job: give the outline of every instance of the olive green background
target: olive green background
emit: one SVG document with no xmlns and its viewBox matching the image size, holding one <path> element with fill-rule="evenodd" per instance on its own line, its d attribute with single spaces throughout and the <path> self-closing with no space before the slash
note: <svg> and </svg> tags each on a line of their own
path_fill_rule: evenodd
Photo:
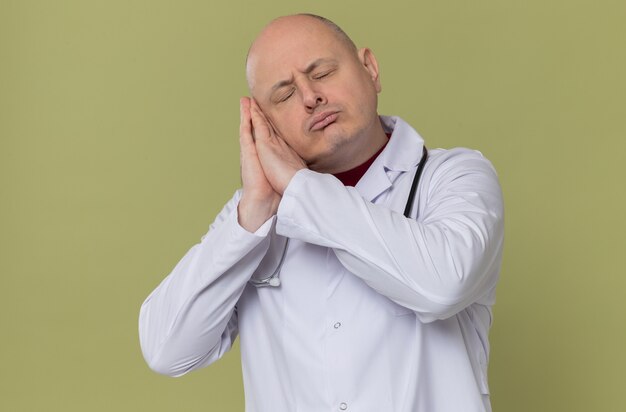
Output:
<svg viewBox="0 0 626 412">
<path fill-rule="evenodd" d="M 273 16 L 305 11 L 326 15 L 345 28 L 359 46 L 371 46 L 380 62 L 383 86 L 379 112 L 403 116 L 424 136 L 429 147 L 465 146 L 479 149 L 496 165 L 506 200 L 506 249 L 491 338 L 490 381 L 494 411 L 624 411 L 626 382 L 625 214 L 626 8 L 625 1 L 362 1 L 270 2 L 164 1 L 0 1 L 0 411 L 243 411 L 243 397 L 238 347 L 213 366 L 178 379 L 159 376 L 145 366 L 138 346 L 137 319 L 141 302 L 206 230 L 220 208 L 238 186 L 238 97 L 246 93 L 243 64 L 248 45 L 260 28 Z"/>
</svg>

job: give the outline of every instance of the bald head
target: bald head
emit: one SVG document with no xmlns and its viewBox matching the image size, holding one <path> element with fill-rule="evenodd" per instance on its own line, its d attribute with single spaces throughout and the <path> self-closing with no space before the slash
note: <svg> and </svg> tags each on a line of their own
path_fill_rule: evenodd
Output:
<svg viewBox="0 0 626 412">
<path fill-rule="evenodd" d="M 279 17 L 273 20 L 264 28 L 253 42 L 246 57 L 246 76 L 251 93 L 253 88 L 252 79 L 255 74 L 251 72 L 250 61 L 254 61 L 259 53 L 263 53 L 272 52 L 272 50 L 281 46 L 280 40 L 288 38 L 293 36 L 300 32 L 306 32 L 305 38 L 310 42 L 318 40 L 318 37 L 330 35 L 336 42 L 352 53 L 357 56 L 357 48 L 352 40 L 337 24 L 326 18 L 318 15 L 306 13 L 298 14 Z"/>
<path fill-rule="evenodd" d="M 356 54 L 357 48 L 352 40 L 337 24 L 330 20 L 324 17 L 314 14 L 304 13 L 299 16 L 304 16 L 319 20 L 321 22 L 327 26 L 330 29 L 334 31 L 339 41 L 343 42 L 346 47 L 353 50 Z"/>
<path fill-rule="evenodd" d="M 381 89 L 377 62 L 371 50 L 366 48 L 357 49 L 354 44 L 337 25 L 322 17 L 302 14 L 282 17 L 274 20 L 263 29 L 250 47 L 246 67 L 246 72 L 250 93 L 265 115 L 272 128 L 307 164 L 313 170 L 330 173 L 358 164 L 373 154 L 370 149 L 378 149 L 386 140 L 377 112 L 377 95 Z"/>
</svg>

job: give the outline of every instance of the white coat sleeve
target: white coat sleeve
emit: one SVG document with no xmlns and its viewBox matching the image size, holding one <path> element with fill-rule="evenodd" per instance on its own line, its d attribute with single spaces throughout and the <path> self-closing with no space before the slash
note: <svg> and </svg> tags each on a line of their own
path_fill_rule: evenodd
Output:
<svg viewBox="0 0 626 412">
<path fill-rule="evenodd" d="M 237 223 L 237 206 L 240 196 L 239 190 L 223 208 L 200 243 L 191 248 L 173 270 L 147 298 L 141 306 L 139 318 L 139 335 L 142 352 L 148 365 L 157 372 L 172 376 L 179 376 L 214 362 L 230 349 L 238 333 L 236 304 L 247 282 L 267 251 L 269 244 L 268 234 L 275 218 L 270 219 L 254 233 L 249 233 Z"/>
<path fill-rule="evenodd" d="M 364 199 L 355 188 L 345 186 L 333 176 L 306 170 L 299 171 L 290 182 L 282 198 L 277 215 L 277 234 L 332 248 L 343 265 L 375 290 L 398 304 L 413 310 L 421 321 L 427 322 L 452 316 L 476 301 L 494 288 L 499 275 L 503 238 L 503 207 L 502 196 L 496 173 L 491 165 L 480 153 L 466 149 L 455 149 L 428 161 L 419 189 L 420 212 L 417 220 L 404 217 L 402 213 Z"/>
</svg>

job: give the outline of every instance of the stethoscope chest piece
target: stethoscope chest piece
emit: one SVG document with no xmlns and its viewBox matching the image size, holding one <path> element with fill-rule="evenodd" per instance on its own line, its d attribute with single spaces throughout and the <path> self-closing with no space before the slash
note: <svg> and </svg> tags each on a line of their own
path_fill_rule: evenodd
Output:
<svg viewBox="0 0 626 412">
<path fill-rule="evenodd" d="M 281 282 L 279 278 L 277 276 L 275 277 L 270 277 L 269 282 L 269 286 L 276 287 L 280 286 Z"/>
<path fill-rule="evenodd" d="M 270 249 L 266 255 L 266 257 L 261 263 L 252 278 L 248 281 L 256 287 L 278 287 L 281 285 L 281 281 L 279 277 L 289 245 L 289 239 L 284 237 L 284 243 L 279 241 L 278 238 L 273 238 L 274 243 L 270 243 Z M 275 260 L 277 256 L 281 256 L 276 264 Z M 282 251 L 280 251 L 281 245 L 282 247 Z"/>
</svg>

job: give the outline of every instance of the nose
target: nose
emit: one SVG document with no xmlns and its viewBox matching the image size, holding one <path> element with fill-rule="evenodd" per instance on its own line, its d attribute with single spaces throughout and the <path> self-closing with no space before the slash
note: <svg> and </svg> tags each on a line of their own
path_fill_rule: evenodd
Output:
<svg viewBox="0 0 626 412">
<path fill-rule="evenodd" d="M 302 85 L 301 88 L 303 103 L 307 112 L 313 112 L 318 106 L 326 104 L 327 100 L 324 94 L 317 87 L 313 87 L 313 85 Z"/>
</svg>

